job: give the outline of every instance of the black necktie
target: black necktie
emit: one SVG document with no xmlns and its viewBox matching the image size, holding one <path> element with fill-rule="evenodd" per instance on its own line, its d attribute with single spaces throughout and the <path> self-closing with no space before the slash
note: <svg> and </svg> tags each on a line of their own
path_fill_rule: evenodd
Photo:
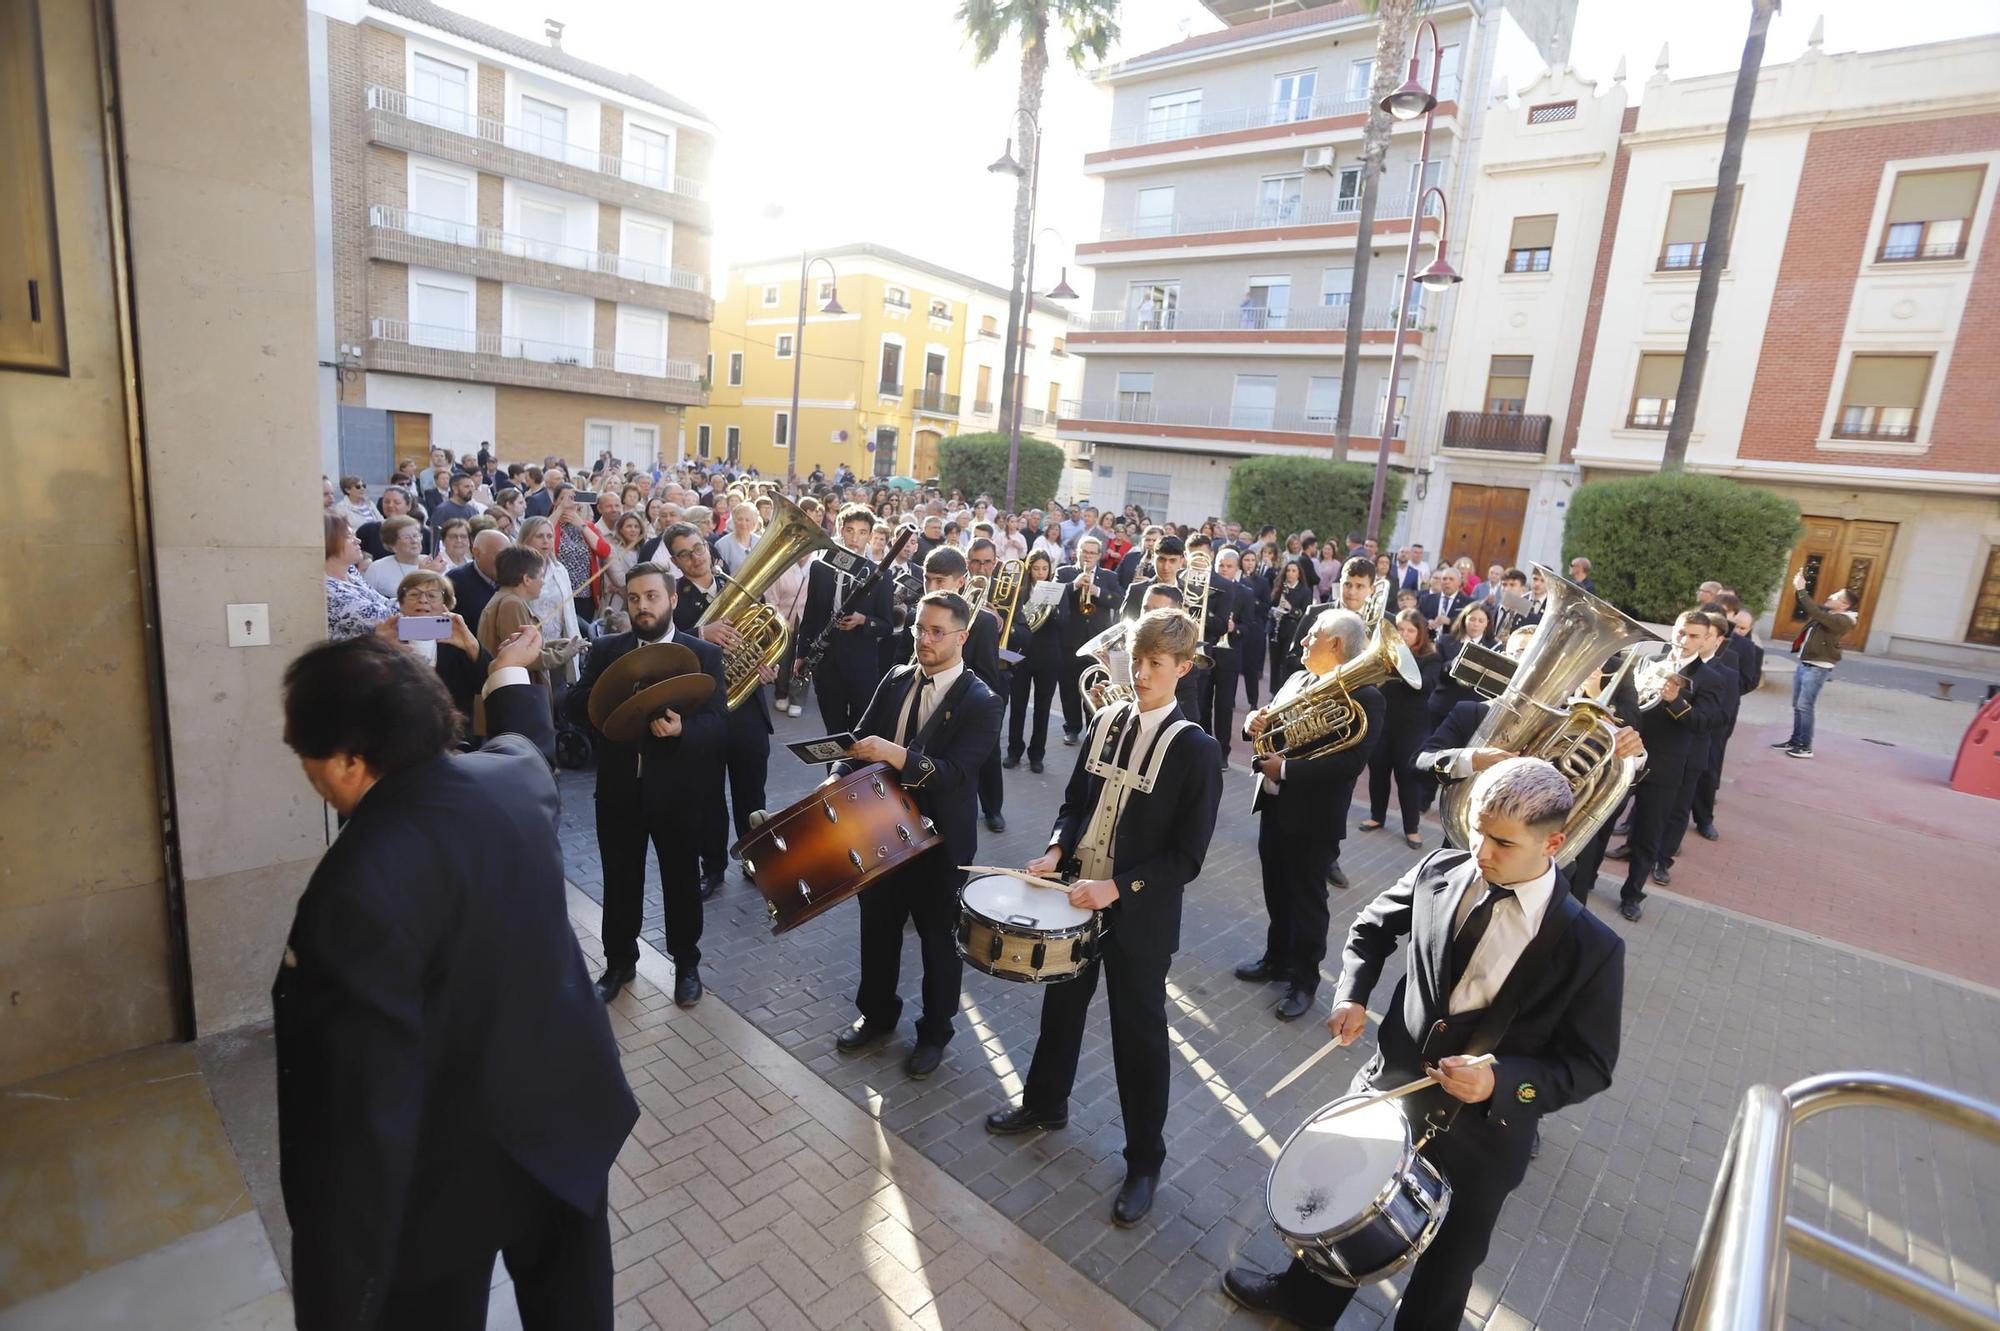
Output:
<svg viewBox="0 0 2000 1331">
<path fill-rule="evenodd" d="M 1485 896 L 1473 908 L 1452 938 L 1449 953 L 1447 994 L 1457 987 L 1490 923 L 1494 909 L 1500 901 L 1514 899 L 1515 892 L 1511 889 L 1484 883 Z"/>
<path fill-rule="evenodd" d="M 920 728 L 922 703 L 925 692 L 933 683 L 932 675 L 920 673 L 919 680 L 909 711 L 901 742 L 906 747 Z"/>
</svg>

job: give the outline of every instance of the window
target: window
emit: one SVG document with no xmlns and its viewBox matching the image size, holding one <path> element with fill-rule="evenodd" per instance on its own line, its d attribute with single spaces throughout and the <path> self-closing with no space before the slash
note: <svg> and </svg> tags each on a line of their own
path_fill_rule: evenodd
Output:
<svg viewBox="0 0 2000 1331">
<path fill-rule="evenodd" d="M 820 278 L 818 281 L 816 301 L 818 306 L 823 307 L 832 299 L 835 293 L 835 282 L 828 278 Z"/>
<path fill-rule="evenodd" d="M 1286 326 L 1289 314 L 1290 280 L 1289 275 L 1251 276 L 1247 294 L 1239 309 L 1239 326 L 1243 328 L 1259 328 L 1280 329 Z"/>
<path fill-rule="evenodd" d="M 1537 125 L 1575 120 L 1577 113 L 1577 102 L 1573 100 L 1536 105 L 1530 107 L 1527 119 L 1528 125 Z"/>
<path fill-rule="evenodd" d="M 1850 363 L 1834 433 L 1839 438 L 1897 441 L 1913 441 L 1933 359 L 1927 355 L 1855 355 Z"/>
<path fill-rule="evenodd" d="M 561 160 L 566 159 L 568 122 L 568 108 L 523 94 L 520 99 L 520 124 L 519 147 L 539 156 Z"/>
<path fill-rule="evenodd" d="M 743 382 L 744 354 L 739 351 L 733 351 L 729 353 L 728 367 L 728 384 L 733 387 L 741 386 Z"/>
<path fill-rule="evenodd" d="M 1406 414 L 1411 385 L 1410 377 L 1406 374 L 1399 377 L 1396 387 L 1396 397 L 1394 405 L 1394 426 L 1391 438 L 1406 438 Z M 1385 379 L 1377 406 L 1376 420 L 1379 424 L 1388 405 L 1389 385 Z"/>
<path fill-rule="evenodd" d="M 667 374 L 668 317 L 664 312 L 621 306 L 617 310 L 615 329 L 616 340 L 614 366 L 618 372 L 663 377 Z"/>
<path fill-rule="evenodd" d="M 725 439 L 726 459 L 734 464 L 740 457 L 740 439 L 741 435 L 740 426 L 730 425 L 725 428 Z"/>
<path fill-rule="evenodd" d="M 550 363 L 572 363 L 576 353 L 565 337 L 565 301 L 552 294 L 513 289 L 510 303 L 512 319 L 508 321 L 507 354 Z"/>
<path fill-rule="evenodd" d="M 666 132 L 631 123 L 628 119 L 625 129 L 623 178 L 663 190 L 671 189 L 674 185 L 671 168 L 671 138 Z"/>
<path fill-rule="evenodd" d="M 1461 49 L 1457 44 L 1443 46 L 1440 54 L 1438 96 L 1440 102 L 1455 100 L 1459 94 L 1459 81 Z M 1428 74 L 1427 65 L 1421 72 Z"/>
<path fill-rule="evenodd" d="M 910 308 L 910 300 L 907 291 L 903 288 L 896 286 L 885 287 L 884 301 L 885 305 L 900 310 L 906 310 Z"/>
<path fill-rule="evenodd" d="M 585 434 L 584 439 L 586 456 L 595 458 L 606 452 L 614 451 L 617 432 L 614 423 L 601 421 L 588 421 L 585 425 Z"/>
<path fill-rule="evenodd" d="M 1273 124 L 1292 123 L 1308 119 L 1312 116 L 1316 90 L 1317 70 L 1308 70 L 1279 75 L 1275 82 L 1272 116 Z"/>
<path fill-rule="evenodd" d="M 1370 58 L 1354 61 L 1350 64 L 1346 99 L 1350 102 L 1369 102 L 1374 70 L 1374 60 Z"/>
<path fill-rule="evenodd" d="M 1202 94 L 1200 89 L 1154 95 L 1149 101 L 1142 141 L 1151 142 L 1187 137 L 1198 132 L 1201 114 Z"/>
<path fill-rule="evenodd" d="M 1154 418 L 1152 400 L 1154 375 L 1150 372 L 1119 372 L 1117 379 L 1118 407 L 1116 418 L 1121 421 L 1148 422 Z"/>
<path fill-rule="evenodd" d="M 1967 642 L 2000 647 L 2000 545 L 1989 549 L 1984 571 L 1978 587 L 1973 611 L 1965 636 Z"/>
<path fill-rule="evenodd" d="M 1305 413 L 1307 425 L 1332 425 L 1336 419 L 1343 380 L 1338 376 L 1312 376 L 1309 381 Z"/>
<path fill-rule="evenodd" d="M 1343 213 L 1358 212 L 1360 205 L 1362 170 L 1361 165 L 1342 167 L 1338 172 L 1336 210 Z"/>
<path fill-rule="evenodd" d="M 989 315 L 984 315 L 980 317 L 979 332 L 982 336 L 997 336 L 998 330 L 995 316 Z"/>
<path fill-rule="evenodd" d="M 790 333 L 778 333 L 775 339 L 775 352 L 777 360 L 791 359 L 793 355 L 794 335 Z"/>
<path fill-rule="evenodd" d="M 1237 374 L 1235 380 L 1231 409 L 1230 424 L 1233 428 L 1254 429 L 1270 429 L 1274 423 L 1277 395 L 1277 376 Z"/>
<path fill-rule="evenodd" d="M 1532 366 L 1532 356 L 1495 356 L 1491 358 L 1486 389 L 1484 410 L 1489 413 L 1522 414 L 1525 409 L 1525 399 Z"/>
<path fill-rule="evenodd" d="M 1167 475 L 1132 472 L 1127 475 L 1124 503 L 1136 506 L 1151 519 L 1158 520 L 1163 519 L 1168 510 L 1171 488 L 1171 478 Z"/>
<path fill-rule="evenodd" d="M 476 176 L 411 160 L 409 180 L 410 204 L 407 225 L 412 234 L 464 245 L 477 245 L 476 208 Z"/>
<path fill-rule="evenodd" d="M 711 456 L 712 438 L 712 426 L 705 423 L 697 426 L 697 456 L 706 460 Z"/>
<path fill-rule="evenodd" d="M 1133 235 L 1138 237 L 1168 235 L 1172 233 L 1175 189 L 1171 186 L 1141 189 L 1136 194 Z"/>
<path fill-rule="evenodd" d="M 670 223 L 639 218 L 628 212 L 621 213 L 618 270 L 621 276 L 654 284 L 667 284 L 671 276 L 672 229 Z"/>
<path fill-rule="evenodd" d="M 992 410 L 991 384 L 992 380 L 992 366 L 982 365 L 977 368 L 974 411 L 978 413 L 984 413 Z"/>
<path fill-rule="evenodd" d="M 1699 269 L 1702 264 L 1715 190 L 1711 188 L 1673 192 L 1657 271 L 1683 271 Z M 1728 236 L 1733 241 L 1734 211 L 1732 213 Z M 1741 189 L 1737 193 L 1737 206 L 1740 207 Z"/>
<path fill-rule="evenodd" d="M 1877 257 L 1880 262 L 1900 262 L 1963 258 L 1971 220 L 1983 184 L 1984 166 L 1902 173 L 1897 176 L 1886 220 L 1886 227 Z"/>
<path fill-rule="evenodd" d="M 705 384 L 712 384 L 714 380 L 714 356 L 712 352 L 705 355 L 704 370 L 704 378 Z"/>
<path fill-rule="evenodd" d="M 1548 272 L 1549 268 L 1556 221 L 1554 214 L 1519 218 L 1514 219 L 1505 271 L 1509 273 Z"/>
<path fill-rule="evenodd" d="M 411 67 L 412 89 L 407 105 L 410 118 L 463 133 L 470 133 L 472 129 L 469 98 L 470 72 L 467 68 L 416 52 Z"/>
<path fill-rule="evenodd" d="M 780 410 L 774 413 L 773 438 L 773 444 L 777 447 L 788 447 L 790 439 L 790 417 L 789 412 Z"/>
<path fill-rule="evenodd" d="M 1410 286 L 1405 318 L 1406 326 L 1414 327 L 1421 322 L 1424 302 L 1427 295 L 1425 288 L 1419 283 L 1414 283 Z M 1393 277 L 1392 292 L 1400 292 L 1403 288 L 1403 274 L 1397 273 Z M 1392 295 L 1391 310 L 1395 307 Z"/>
<path fill-rule="evenodd" d="M 928 318 L 946 321 L 951 321 L 951 311 L 947 301 L 940 299 L 932 299 L 929 303 Z"/>
<path fill-rule="evenodd" d="M 762 290 L 761 304 L 765 308 L 774 308 L 779 305 L 780 297 L 780 287 L 776 284 L 766 284 Z"/>
<path fill-rule="evenodd" d="M 1177 313 L 1180 282 L 1175 282 L 1135 283 L 1128 289 L 1126 320 L 1128 326 L 1141 330 L 1173 329 L 1177 324 Z"/>
<path fill-rule="evenodd" d="M 1053 338 L 1050 350 L 1052 355 L 1067 355 L 1066 344 L 1066 338 L 1059 336 Z"/>
<path fill-rule="evenodd" d="M 900 396 L 903 390 L 902 365 L 903 347 L 898 343 L 885 341 L 882 346 L 880 360 L 879 390 L 882 394 L 888 396 Z"/>
<path fill-rule="evenodd" d="M 1347 307 L 1351 302 L 1353 271 L 1351 267 L 1325 268 L 1322 273 L 1321 302 L 1322 307 Z"/>
<path fill-rule="evenodd" d="M 1419 195 L 1429 188 L 1440 184 L 1444 163 L 1441 158 L 1433 158 L 1426 161 L 1414 161 L 1410 163 L 1408 178 L 1409 207 L 1414 209 Z M 1420 167 L 1424 168 L 1420 179 L 1419 172 Z"/>
<path fill-rule="evenodd" d="M 1047 414 L 1051 421 L 1055 420 L 1060 414 L 1060 382 L 1052 381 L 1048 386 L 1046 405 Z"/>
<path fill-rule="evenodd" d="M 1681 353 L 1642 353 L 1627 424 L 1628 428 L 1665 430 L 1671 425 L 1684 357 Z"/>
<path fill-rule="evenodd" d="M 411 275 L 410 320 L 409 339 L 412 344 L 470 353 L 476 349 L 473 280 L 442 274 L 419 273 L 413 270 Z"/>
<path fill-rule="evenodd" d="M 628 424 L 626 428 L 629 445 L 625 456 L 637 461 L 650 462 L 659 458 L 659 433 L 657 427 L 643 424 Z"/>
<path fill-rule="evenodd" d="M 1294 175 L 1264 177 L 1260 183 L 1258 198 L 1257 224 L 1261 226 L 1275 225 L 1296 220 L 1299 214 L 1302 195 L 1302 176 Z"/>
<path fill-rule="evenodd" d="M 567 214 L 562 206 L 521 196 L 516 201 L 515 228 L 525 240 L 522 256 L 539 262 L 562 263 L 569 249 L 565 244 L 567 233 Z"/>
</svg>

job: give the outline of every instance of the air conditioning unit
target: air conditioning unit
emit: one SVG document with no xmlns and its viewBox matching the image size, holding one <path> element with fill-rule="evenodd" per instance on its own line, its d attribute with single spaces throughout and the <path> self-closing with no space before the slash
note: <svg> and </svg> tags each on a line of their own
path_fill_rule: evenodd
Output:
<svg viewBox="0 0 2000 1331">
<path fill-rule="evenodd" d="M 1303 158 L 1304 169 L 1321 171 L 1330 174 L 1335 170 L 1335 149 L 1331 144 L 1305 148 Z"/>
</svg>

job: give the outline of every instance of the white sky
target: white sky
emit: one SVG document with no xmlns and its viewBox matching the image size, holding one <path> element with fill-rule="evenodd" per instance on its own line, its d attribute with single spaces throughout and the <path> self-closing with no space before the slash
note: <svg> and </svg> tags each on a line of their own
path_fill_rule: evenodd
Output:
<svg viewBox="0 0 2000 1331">
<path fill-rule="evenodd" d="M 441 0 L 464 13 L 536 37 L 546 16 L 565 21 L 564 47 L 587 59 L 646 77 L 704 110 L 722 132 L 710 194 L 716 204 L 715 271 L 719 280 L 730 261 L 866 240 L 888 245 L 1005 285 L 1010 275 L 1013 179 L 985 171 L 1009 135 L 1019 51 L 1004 47 L 986 67 L 974 69 L 950 0 L 874 0 L 850 7 L 817 0 L 693 3 L 689 0 Z M 1746 0 L 1680 0 L 1655 6 L 1627 0 L 1581 0 L 1571 62 L 1585 76 L 1607 84 L 1622 55 L 1635 102 L 1665 41 L 1675 78 L 1736 68 L 1750 8 Z M 1038 226 L 1055 227 L 1040 253 L 1037 287 L 1046 290 L 1072 245 L 1095 237 L 1100 221 L 1099 186 L 1079 171 L 1082 154 L 1102 144 L 1108 132 L 1108 97 L 1056 52 L 1046 84 L 1044 154 Z M 1803 50 L 1816 20 L 1825 16 L 1827 52 L 1911 45 L 2000 29 L 2000 0 L 1789 0 L 1771 28 L 1765 63 L 1789 62 Z M 1126 0 L 1114 60 L 1222 26 L 1195 0 Z M 1090 309 L 1090 274 L 1073 268 L 1068 276 Z M 1534 62 L 1503 71 L 1517 88 L 1538 71 Z"/>
</svg>

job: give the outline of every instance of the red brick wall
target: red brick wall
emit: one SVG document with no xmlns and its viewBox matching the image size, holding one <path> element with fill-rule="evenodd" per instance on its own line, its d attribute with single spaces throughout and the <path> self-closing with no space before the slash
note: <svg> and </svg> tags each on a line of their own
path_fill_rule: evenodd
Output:
<svg viewBox="0 0 2000 1331">
<path fill-rule="evenodd" d="M 1595 262 L 1579 356 L 1561 442 L 1561 461 L 1571 462 L 1577 444 L 1581 417 L 1590 377 L 1629 164 L 1629 151 L 1622 140 L 1616 150 L 1598 251 Z M 1624 113 L 1620 132 L 1629 134 L 1636 128 L 1639 108 L 1629 106 Z"/>
<path fill-rule="evenodd" d="M 2000 456 L 1992 443 L 1992 423 L 2000 414 L 2000 315 L 2000 247 L 1987 242 L 1973 279 L 1926 454 L 1827 453 L 1814 446 L 1838 370 L 1841 344 L 1860 265 L 1879 239 L 1868 230 L 1885 162 L 2000 147 L 2000 114 L 1816 132 L 1809 141 L 1738 454 L 1741 458 L 1956 471 L 2000 472 Z M 1910 275 L 1919 276 L 1924 264 L 1911 264 Z"/>
</svg>

